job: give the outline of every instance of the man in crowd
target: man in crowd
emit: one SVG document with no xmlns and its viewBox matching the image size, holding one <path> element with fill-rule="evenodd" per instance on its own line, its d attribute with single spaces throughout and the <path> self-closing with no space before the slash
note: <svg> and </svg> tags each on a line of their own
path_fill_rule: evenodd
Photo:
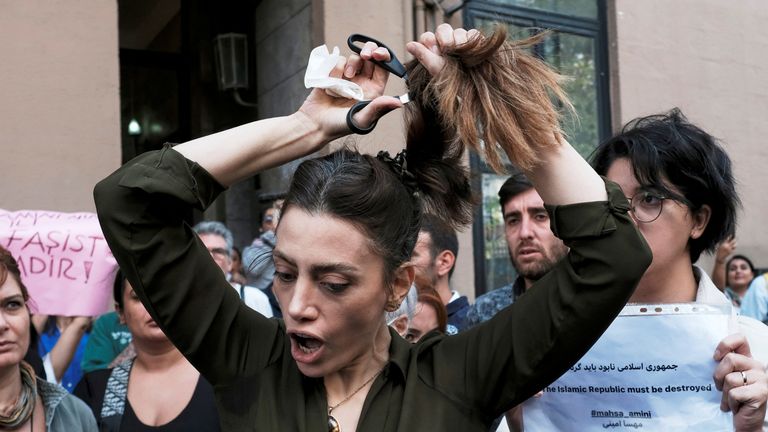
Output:
<svg viewBox="0 0 768 432">
<path fill-rule="evenodd" d="M 542 199 L 531 183 L 521 172 L 512 176 L 505 181 L 498 193 L 503 217 L 505 235 L 512 266 L 519 274 L 513 283 L 491 291 L 477 298 L 467 312 L 466 321 L 466 329 L 491 318 L 505 307 L 510 305 L 567 254 L 568 249 L 559 238 L 554 235 L 550 228 L 550 220 Z M 519 430 L 522 423 L 522 411 L 519 406 L 507 412 L 507 423 L 512 430 Z"/>
<path fill-rule="evenodd" d="M 214 260 L 230 281 L 232 262 L 232 253 L 234 240 L 231 232 L 223 223 L 216 221 L 204 221 L 199 223 L 193 228 L 203 243 L 211 254 Z M 240 296 L 241 300 L 249 307 L 259 312 L 266 317 L 272 317 L 273 313 L 268 298 L 262 291 L 257 288 L 232 282 L 230 282 Z"/>
<path fill-rule="evenodd" d="M 469 305 L 468 298 L 452 290 L 449 283 L 453 272 L 458 252 L 458 241 L 456 233 L 452 228 L 433 215 L 425 214 L 421 229 L 412 256 L 416 279 L 415 283 L 420 290 L 434 289 L 446 307 L 448 318 L 446 333 L 450 335 L 455 334 L 464 328 L 464 321 Z"/>
<path fill-rule="evenodd" d="M 511 304 L 535 282 L 549 271 L 567 252 L 567 248 L 559 238 L 555 237 L 550 228 L 550 220 L 542 199 L 527 178 L 521 173 L 508 178 L 499 190 L 499 196 L 504 223 L 506 240 L 512 265 L 519 275 L 513 283 L 494 290 L 477 298 L 475 304 L 468 309 L 465 326 L 470 327 L 489 319 L 502 309 Z"/>
<path fill-rule="evenodd" d="M 244 271 L 250 285 L 262 290 L 268 297 L 275 317 L 282 317 L 282 312 L 272 290 L 272 286 L 275 269 L 272 257 L 272 252 L 276 243 L 275 230 L 279 221 L 283 200 L 279 199 L 275 201 L 264 211 L 263 215 L 260 235 L 254 239 L 252 243 L 243 250 L 242 258 Z"/>
</svg>

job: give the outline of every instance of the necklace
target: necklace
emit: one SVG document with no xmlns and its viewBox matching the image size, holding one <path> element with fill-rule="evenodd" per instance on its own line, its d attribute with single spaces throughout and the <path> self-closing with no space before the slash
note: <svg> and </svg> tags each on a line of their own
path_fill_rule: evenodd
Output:
<svg viewBox="0 0 768 432">
<path fill-rule="evenodd" d="M 341 432 L 340 426 L 337 420 L 331 415 L 332 411 L 338 407 L 352 398 L 356 394 L 373 381 L 383 370 L 383 368 L 372 376 L 356 389 L 339 402 L 335 404 L 328 407 L 328 432 Z"/>
<path fill-rule="evenodd" d="M 21 427 L 31 416 L 34 410 L 37 398 L 37 387 L 35 381 L 34 369 L 25 362 L 20 362 L 20 370 L 22 385 L 22 389 L 19 398 L 9 416 L 0 416 L 0 428 L 5 429 L 11 429 Z"/>
</svg>

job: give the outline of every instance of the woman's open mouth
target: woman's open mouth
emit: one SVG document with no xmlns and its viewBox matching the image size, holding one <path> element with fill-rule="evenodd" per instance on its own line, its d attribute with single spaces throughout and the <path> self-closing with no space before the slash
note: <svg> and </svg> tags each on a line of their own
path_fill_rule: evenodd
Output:
<svg viewBox="0 0 768 432">
<path fill-rule="evenodd" d="M 316 360 L 319 356 L 324 344 L 322 340 L 311 335 L 303 333 L 290 333 L 291 343 L 291 349 L 292 355 L 297 362 L 310 363 Z"/>
</svg>

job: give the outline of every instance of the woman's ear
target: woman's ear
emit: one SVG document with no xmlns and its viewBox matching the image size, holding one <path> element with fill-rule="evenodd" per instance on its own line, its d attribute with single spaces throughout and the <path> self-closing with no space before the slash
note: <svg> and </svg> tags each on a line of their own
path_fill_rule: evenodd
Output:
<svg viewBox="0 0 768 432">
<path fill-rule="evenodd" d="M 704 232 L 706 228 L 711 217 L 711 209 L 709 205 L 704 204 L 698 211 L 692 214 L 693 220 L 693 225 L 690 236 L 693 239 L 698 239 Z"/>
<path fill-rule="evenodd" d="M 415 276 L 415 271 L 412 264 L 402 264 L 396 271 L 395 278 L 387 305 L 387 311 L 395 311 L 400 305 L 403 300 L 408 293 Z"/>
</svg>

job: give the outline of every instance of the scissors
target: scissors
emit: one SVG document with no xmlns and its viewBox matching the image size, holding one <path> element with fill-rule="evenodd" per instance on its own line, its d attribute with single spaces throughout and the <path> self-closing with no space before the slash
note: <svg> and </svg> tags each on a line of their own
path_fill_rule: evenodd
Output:
<svg viewBox="0 0 768 432">
<path fill-rule="evenodd" d="M 370 61 L 391 73 L 407 81 L 407 72 L 403 64 L 397 58 L 392 50 L 384 44 L 371 37 L 359 34 L 351 34 L 347 41 L 348 47 L 357 54 L 361 53 L 362 47 L 356 44 L 361 43 L 364 45 L 367 42 L 372 42 L 385 49 L 390 53 L 390 60 L 386 62 L 371 59 Z M 363 135 L 371 132 L 375 127 L 378 120 L 375 120 L 372 124 L 365 128 L 359 127 L 354 120 L 352 116 L 370 104 L 371 100 L 365 101 L 358 101 L 351 107 L 346 117 L 346 122 L 348 126 L 354 133 Z M 398 96 L 393 96 L 404 104 L 410 102 L 411 99 L 408 93 Z"/>
</svg>

